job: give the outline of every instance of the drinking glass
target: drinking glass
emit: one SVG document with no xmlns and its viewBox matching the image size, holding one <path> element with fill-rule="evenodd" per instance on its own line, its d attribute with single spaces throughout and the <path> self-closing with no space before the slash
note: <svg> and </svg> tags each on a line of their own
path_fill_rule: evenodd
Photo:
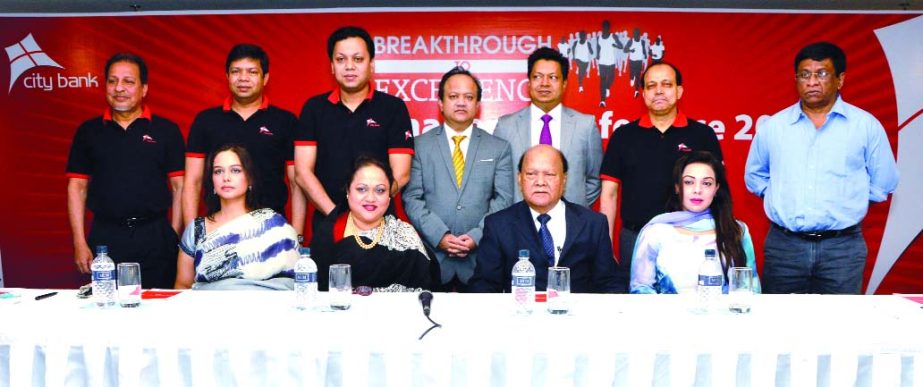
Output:
<svg viewBox="0 0 923 387">
<path fill-rule="evenodd" d="M 328 294 L 331 309 L 338 310 L 346 310 L 350 308 L 351 304 L 350 298 L 352 294 L 351 275 L 351 268 L 349 264 L 332 264 L 329 269 L 329 287 Z"/>
<path fill-rule="evenodd" d="M 567 314 L 569 310 L 570 286 L 570 270 L 566 267 L 549 267 L 548 276 L 546 298 L 546 306 L 549 313 L 554 314 Z"/>
<path fill-rule="evenodd" d="M 732 267 L 729 272 L 729 285 L 728 289 L 729 307 L 730 311 L 734 313 L 749 313 L 753 296 L 753 273 L 751 268 L 747 267 Z"/>
<path fill-rule="evenodd" d="M 119 263 L 117 266 L 117 281 L 119 302 L 121 307 L 131 308 L 139 306 L 141 301 L 141 292 L 142 288 L 140 268 L 139 263 Z"/>
</svg>

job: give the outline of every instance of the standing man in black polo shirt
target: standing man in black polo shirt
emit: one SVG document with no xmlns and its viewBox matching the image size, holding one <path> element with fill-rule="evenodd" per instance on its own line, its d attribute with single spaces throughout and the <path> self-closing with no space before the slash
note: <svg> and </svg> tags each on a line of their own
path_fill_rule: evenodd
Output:
<svg viewBox="0 0 923 387">
<path fill-rule="evenodd" d="M 685 116 L 676 105 L 683 95 L 682 75 L 676 67 L 666 62 L 660 62 L 649 67 L 642 76 L 643 99 L 648 110 L 640 119 L 613 130 L 601 167 L 602 192 L 600 198 L 600 211 L 607 216 L 611 236 L 619 207 L 621 207 L 622 228 L 619 239 L 619 266 L 618 277 L 619 285 L 627 291 L 633 251 L 638 232 L 653 217 L 664 212 L 667 199 L 674 189 L 671 174 L 676 161 L 684 154 L 696 150 L 710 151 L 721 161 L 723 156 L 714 129 Z"/>
<path fill-rule="evenodd" d="M 359 154 L 366 154 L 390 165 L 396 182 L 392 192 L 392 197 L 408 183 L 413 152 L 413 140 L 409 113 L 403 101 L 385 93 L 373 90 L 370 83 L 374 68 L 374 46 L 370 35 L 362 28 L 349 26 L 339 28 L 328 37 L 327 49 L 331 64 L 331 71 L 337 83 L 334 90 L 313 97 L 306 101 L 301 112 L 295 144 L 295 165 L 297 182 L 306 192 L 316 209 L 312 225 L 332 211 L 337 204 L 345 201 L 345 189 L 354 160 Z"/>
<path fill-rule="evenodd" d="M 141 266 L 142 286 L 146 288 L 172 288 L 175 279 L 178 236 L 180 225 L 180 199 L 183 183 L 184 165 L 184 143 L 177 124 L 158 116 L 152 116 L 149 107 L 142 103 L 148 89 L 148 72 L 144 61 L 136 55 L 121 53 L 113 55 L 106 63 L 106 97 L 109 107 L 102 115 L 84 122 L 75 133 L 66 169 L 68 180 L 67 194 L 69 219 L 72 230 L 75 262 L 80 272 L 89 274 L 93 255 L 89 246 L 107 245 L 114 262 L 139 262 Z M 89 236 L 85 238 L 85 214 L 88 207 L 94 214 Z M 166 214 L 172 210 L 172 225 Z"/>
<path fill-rule="evenodd" d="M 247 149 L 254 161 L 260 183 L 259 205 L 271 208 L 277 213 L 284 214 L 290 191 L 292 200 L 292 214 L 289 220 L 298 233 L 302 234 L 305 219 L 306 199 L 294 179 L 294 135 L 297 119 L 294 114 L 270 104 L 263 91 L 269 80 L 269 58 L 265 51 L 258 46 L 250 44 L 238 44 L 232 48 L 226 59 L 225 70 L 231 95 L 225 101 L 223 105 L 202 111 L 196 117 L 189 131 L 183 201 L 184 224 L 190 224 L 197 215 L 202 194 L 202 180 L 205 175 L 204 158 L 210 153 L 224 145 L 231 143 L 238 144 Z M 290 181 L 288 187 L 285 181 L 286 175 Z"/>
</svg>

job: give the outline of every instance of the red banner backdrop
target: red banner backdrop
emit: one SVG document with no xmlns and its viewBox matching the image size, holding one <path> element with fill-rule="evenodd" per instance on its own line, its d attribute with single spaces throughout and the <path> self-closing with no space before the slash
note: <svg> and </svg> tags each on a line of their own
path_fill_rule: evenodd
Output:
<svg viewBox="0 0 923 387">
<path fill-rule="evenodd" d="M 145 58 L 151 70 L 147 103 L 154 112 L 176 121 L 185 133 L 197 111 L 220 104 L 228 94 L 223 64 L 229 48 L 240 41 L 260 44 L 269 53 L 271 62 L 268 95 L 273 103 L 297 113 L 305 99 L 333 87 L 325 39 L 336 28 L 349 23 L 366 27 L 374 37 L 377 49 L 375 87 L 407 101 L 416 133 L 439 124 L 436 90 L 441 74 L 457 64 L 469 67 L 484 83 L 481 125 L 491 129 L 497 117 L 528 105 L 525 86 L 526 56 L 538 46 L 556 47 L 580 31 L 597 32 L 606 19 L 615 33 L 639 31 L 651 42 L 661 36 L 665 49 L 664 58 L 683 70 L 685 91 L 680 109 L 716 129 L 726 158 L 737 217 L 750 224 L 759 256 L 768 224 L 759 199 L 745 191 L 743 169 L 751 139 L 762 117 L 772 114 L 797 101 L 793 76 L 793 56 L 802 45 L 826 39 L 843 47 L 848 55 L 848 74 L 843 93 L 845 99 L 873 113 L 884 125 L 896 152 L 899 127 L 892 74 L 875 30 L 905 22 L 919 15 L 897 14 L 868 14 L 632 11 L 604 10 L 534 10 L 357 12 L 247 13 L 198 15 L 0 16 L 0 44 L 7 48 L 10 72 L 0 69 L 0 84 L 9 88 L 0 96 L 0 175 L 6 180 L 0 192 L 0 237 L 6 286 L 71 287 L 89 280 L 74 269 L 66 209 L 64 167 L 73 132 L 80 122 L 103 111 L 104 62 L 113 52 L 132 51 Z M 640 98 L 634 98 L 627 71 L 617 76 L 602 108 L 598 71 L 592 66 L 581 93 L 574 68 L 570 74 L 564 104 L 597 117 L 604 141 L 617 125 L 637 118 L 644 108 Z M 918 240 L 905 249 L 876 292 L 923 292 L 923 243 Z M 863 227 L 869 246 L 868 276 L 877 257 L 890 203 L 872 205 Z"/>
</svg>

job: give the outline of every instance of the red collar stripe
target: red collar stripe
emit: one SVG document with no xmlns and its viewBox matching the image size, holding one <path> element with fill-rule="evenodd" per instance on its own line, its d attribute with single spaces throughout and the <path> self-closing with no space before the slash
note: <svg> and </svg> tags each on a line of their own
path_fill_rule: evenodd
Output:
<svg viewBox="0 0 923 387">
<path fill-rule="evenodd" d="M 678 111 L 673 123 L 672 126 L 678 128 L 686 127 L 688 124 L 688 119 L 682 111 Z M 649 129 L 654 127 L 651 119 L 649 114 L 645 114 L 640 117 L 639 126 Z"/>
<path fill-rule="evenodd" d="M 223 102 L 222 109 L 224 112 L 228 112 L 232 110 L 232 105 L 233 101 L 232 97 L 228 96 Z M 263 95 L 259 110 L 264 110 L 268 109 L 269 105 L 270 105 L 269 98 Z"/>
<path fill-rule="evenodd" d="M 152 116 L 150 108 L 145 104 L 142 109 L 142 112 L 139 118 L 144 118 L 148 120 L 152 120 Z M 113 121 L 112 115 L 111 108 L 107 108 L 103 114 L 103 121 Z"/>
<path fill-rule="evenodd" d="M 340 92 L 340 88 L 334 88 L 328 97 L 328 101 L 333 104 L 337 104 L 341 101 Z M 374 89 L 369 84 L 369 92 L 364 100 L 371 101 L 374 94 Z"/>
</svg>

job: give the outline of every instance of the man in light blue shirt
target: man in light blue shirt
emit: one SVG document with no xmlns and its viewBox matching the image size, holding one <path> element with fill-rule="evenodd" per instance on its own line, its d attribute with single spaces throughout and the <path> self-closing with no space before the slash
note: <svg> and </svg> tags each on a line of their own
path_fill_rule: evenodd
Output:
<svg viewBox="0 0 923 387">
<path fill-rule="evenodd" d="M 804 47 L 795 57 L 795 81 L 800 101 L 774 115 L 759 128 L 751 146 L 746 166 L 745 179 L 748 190 L 763 198 L 765 211 L 772 224 L 764 245 L 763 293 L 780 293 L 860 294 L 867 251 L 860 224 L 867 213 L 869 202 L 883 202 L 897 187 L 898 175 L 894 157 L 884 129 L 875 116 L 844 101 L 839 92 L 845 79 L 846 59 L 843 50 L 831 43 L 819 42 Z"/>
</svg>

